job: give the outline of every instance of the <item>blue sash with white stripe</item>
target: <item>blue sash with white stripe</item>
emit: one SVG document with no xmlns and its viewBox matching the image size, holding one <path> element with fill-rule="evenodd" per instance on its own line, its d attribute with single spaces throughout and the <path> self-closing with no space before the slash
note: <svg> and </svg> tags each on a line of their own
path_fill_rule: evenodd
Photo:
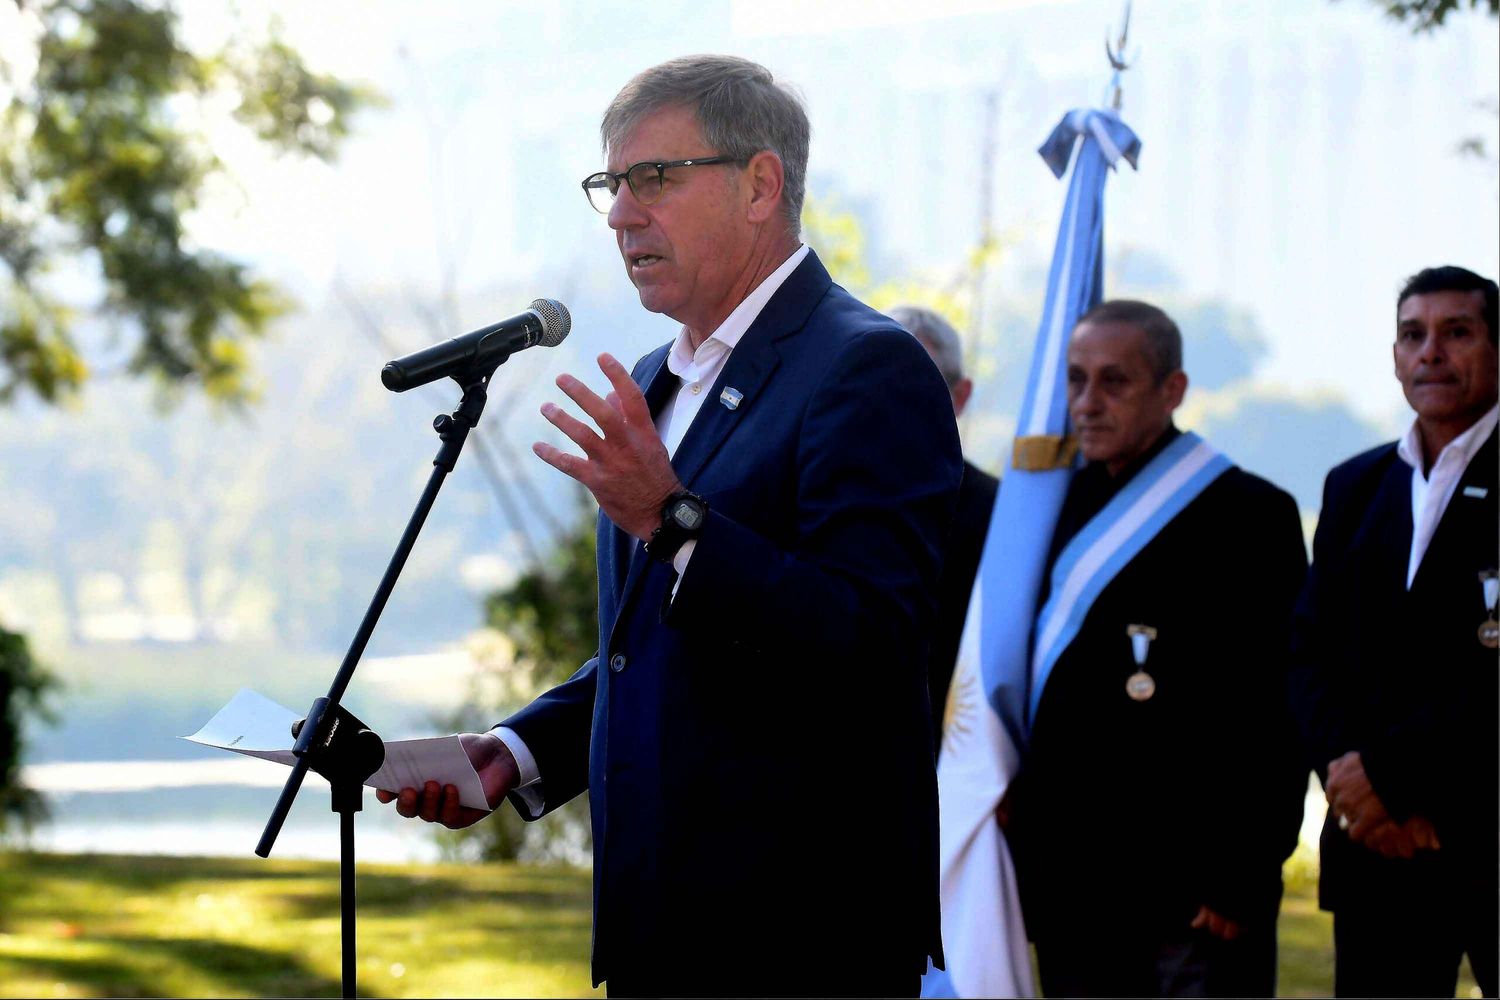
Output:
<svg viewBox="0 0 1500 1000">
<path fill-rule="evenodd" d="M 1028 719 L 1034 719 L 1047 678 L 1060 655 L 1075 638 L 1093 602 L 1118 573 L 1171 521 L 1223 473 L 1234 466 L 1232 462 L 1197 435 L 1186 431 L 1161 451 L 1107 503 L 1061 551 L 1052 570 L 1050 596 L 1037 618 L 1033 651 Z"/>
</svg>

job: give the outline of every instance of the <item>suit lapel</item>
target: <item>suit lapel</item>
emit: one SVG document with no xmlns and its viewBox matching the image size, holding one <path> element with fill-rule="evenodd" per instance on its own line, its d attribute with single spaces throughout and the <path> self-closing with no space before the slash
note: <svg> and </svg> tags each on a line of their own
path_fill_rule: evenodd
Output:
<svg viewBox="0 0 1500 1000">
<path fill-rule="evenodd" d="M 655 419 L 681 381 L 669 369 L 666 363 L 672 347 L 670 343 L 643 359 L 631 375 L 641 387 L 652 415 Z M 616 596 L 618 604 L 623 605 L 624 597 L 642 571 L 644 564 L 649 561 L 639 541 L 608 521 L 613 544 Z"/>
<path fill-rule="evenodd" d="M 679 478 L 691 490 L 694 479 L 707 461 L 720 447 L 738 424 L 744 412 L 754 405 L 766 380 L 779 364 L 779 357 L 773 344 L 748 345 L 742 340 L 730 356 L 674 455 L 673 464 Z M 732 407 L 728 396 L 736 400 Z"/>
<path fill-rule="evenodd" d="M 1376 575 L 1375 585 L 1379 592 L 1398 594 L 1405 592 L 1413 531 L 1411 491 L 1412 468 L 1393 453 L 1391 460 L 1368 508 L 1359 536 L 1368 553 L 1367 566 Z"/>
<path fill-rule="evenodd" d="M 673 465 L 684 484 L 691 489 L 695 478 L 732 433 L 748 410 L 756 406 L 765 384 L 781 361 L 776 342 L 801 330 L 811 312 L 833 282 L 812 251 L 774 294 L 735 347 L 674 456 Z M 724 397 L 728 390 L 733 390 L 728 400 Z"/>
<path fill-rule="evenodd" d="M 670 355 L 672 345 L 668 344 L 665 350 L 661 350 L 659 359 L 648 357 L 647 362 L 643 364 L 638 383 L 641 387 L 654 420 L 681 381 L 667 367 L 667 360 Z"/>
<path fill-rule="evenodd" d="M 679 479 L 691 490 L 695 478 L 734 430 L 745 411 L 754 405 L 780 360 L 775 342 L 799 331 L 833 281 L 812 251 L 776 291 L 735 347 L 672 459 Z M 679 381 L 667 369 L 665 351 L 654 372 L 641 371 L 654 417 Z M 622 603 L 634 593 L 652 560 L 639 542 L 633 545 L 622 590 Z M 739 402 L 732 408 L 721 400 L 725 388 L 732 388 L 740 394 Z"/>
</svg>

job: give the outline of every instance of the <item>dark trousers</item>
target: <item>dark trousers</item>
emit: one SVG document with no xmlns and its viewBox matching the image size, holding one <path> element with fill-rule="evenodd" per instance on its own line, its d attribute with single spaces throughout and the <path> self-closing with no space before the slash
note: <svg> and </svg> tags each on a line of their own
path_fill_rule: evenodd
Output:
<svg viewBox="0 0 1500 1000">
<path fill-rule="evenodd" d="M 1035 941 L 1042 993 L 1048 997 L 1273 997 L 1276 983 L 1276 941 L 1274 927 L 1246 932 L 1229 943 L 1205 931 L 1190 930 L 1172 940 L 1123 939 L 1116 937 L 1080 934 Z"/>
<path fill-rule="evenodd" d="M 1340 908 L 1334 915 L 1335 969 L 1335 995 L 1341 997 L 1453 997 L 1462 958 L 1467 953 L 1480 989 L 1486 997 L 1496 997 L 1497 955 L 1500 951 L 1493 897 L 1466 915 L 1457 906 L 1419 907 L 1391 905 Z"/>
<path fill-rule="evenodd" d="M 670 968 L 630 970 L 611 973 L 605 985 L 609 997 L 886 997 L 915 998 L 919 994 L 921 973 L 911 971 L 908 962 L 902 970 L 849 967 L 837 962 L 838 968 L 820 968 L 813 972 L 805 970 L 776 974 L 763 967 L 752 970 L 719 969 L 711 973 L 682 971 Z"/>
</svg>

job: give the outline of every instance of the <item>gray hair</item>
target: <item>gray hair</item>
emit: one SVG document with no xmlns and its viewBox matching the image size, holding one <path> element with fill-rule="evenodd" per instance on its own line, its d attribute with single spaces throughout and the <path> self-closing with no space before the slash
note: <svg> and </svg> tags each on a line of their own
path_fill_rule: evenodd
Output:
<svg viewBox="0 0 1500 1000">
<path fill-rule="evenodd" d="M 1130 326 L 1140 330 L 1144 337 L 1146 358 L 1157 385 L 1183 366 L 1183 350 L 1181 333 L 1176 323 L 1161 309 L 1148 303 L 1135 300 L 1118 299 L 1101 302 L 1080 318 L 1077 325 L 1110 323 Z"/>
<path fill-rule="evenodd" d="M 804 197 L 811 128 L 800 96 L 787 85 L 778 83 L 767 68 L 738 56 L 700 55 L 674 59 L 643 71 L 628 82 L 611 102 L 600 123 L 601 144 L 605 154 L 646 117 L 671 106 L 693 107 L 705 140 L 718 154 L 746 161 L 761 151 L 769 150 L 782 161 L 784 176 L 784 210 L 792 235 L 800 233 L 800 218 Z"/>
<path fill-rule="evenodd" d="M 897 306 L 887 311 L 887 315 L 901 325 L 928 348 L 940 373 L 951 388 L 964 378 L 960 337 L 950 323 L 935 311 L 925 307 L 907 304 Z"/>
</svg>

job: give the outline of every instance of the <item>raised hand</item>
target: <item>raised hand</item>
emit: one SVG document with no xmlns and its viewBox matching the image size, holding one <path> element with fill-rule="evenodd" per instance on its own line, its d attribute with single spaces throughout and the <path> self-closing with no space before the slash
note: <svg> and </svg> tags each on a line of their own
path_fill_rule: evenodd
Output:
<svg viewBox="0 0 1500 1000">
<path fill-rule="evenodd" d="M 661 511 L 668 497 L 682 488 L 654 424 L 646 399 L 623 365 L 607 353 L 598 357 L 599 366 L 613 387 L 606 400 L 569 374 L 560 375 L 555 384 L 597 424 L 598 431 L 551 402 L 542 404 L 541 414 L 583 450 L 583 456 L 572 455 L 542 441 L 533 444 L 533 451 L 541 459 L 587 487 L 607 517 L 622 530 L 645 541 L 661 523 Z"/>
</svg>

